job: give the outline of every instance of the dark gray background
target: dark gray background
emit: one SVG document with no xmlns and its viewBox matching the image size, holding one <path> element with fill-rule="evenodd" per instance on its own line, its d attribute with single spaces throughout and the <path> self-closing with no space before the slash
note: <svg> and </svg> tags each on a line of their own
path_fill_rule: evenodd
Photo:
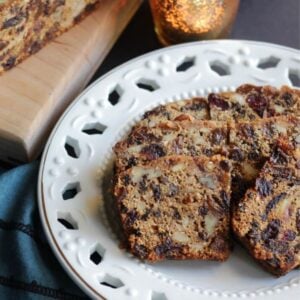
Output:
<svg viewBox="0 0 300 300">
<path fill-rule="evenodd" d="M 300 49 L 300 0 L 241 0 L 238 15 L 230 38 L 237 39 L 257 40 L 279 44 Z M 132 58 L 155 49 L 161 48 L 153 30 L 153 26 L 151 14 L 148 3 L 148 1 L 144 1 L 141 7 L 119 39 L 106 59 L 93 78 L 94 80 L 114 67 Z"/>
</svg>

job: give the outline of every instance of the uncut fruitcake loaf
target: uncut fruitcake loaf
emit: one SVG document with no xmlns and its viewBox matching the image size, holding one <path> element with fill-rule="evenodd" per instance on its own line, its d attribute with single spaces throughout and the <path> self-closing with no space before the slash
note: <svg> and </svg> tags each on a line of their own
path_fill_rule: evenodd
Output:
<svg viewBox="0 0 300 300">
<path fill-rule="evenodd" d="M 248 190 L 244 198 L 235 207 L 233 214 L 232 224 L 234 232 L 243 245 L 248 249 L 252 256 L 268 270 L 276 275 L 283 275 L 295 268 L 300 266 L 300 135 L 297 142 L 285 141 L 278 144 L 275 149 L 270 159 L 264 166 L 256 180 L 255 187 Z"/>
<path fill-rule="evenodd" d="M 193 121 L 195 122 L 186 121 L 178 122 L 168 121 L 157 123 L 155 127 L 139 126 L 135 127 L 126 139 L 117 144 L 114 148 L 116 155 L 116 171 L 119 172 L 136 165 L 143 164 L 161 157 L 174 154 L 181 155 L 197 156 L 202 155 L 211 156 L 214 154 L 222 154 L 227 143 L 228 132 L 227 125 L 220 122 L 208 121 Z"/>
<path fill-rule="evenodd" d="M 232 184 L 232 196 L 233 200 L 238 199 L 243 196 L 247 188 L 249 188 L 254 182 L 260 170 L 265 162 L 270 156 L 274 145 L 280 137 L 288 137 L 292 143 L 297 139 L 300 139 L 300 119 L 293 116 L 281 116 L 250 122 L 231 123 L 230 128 L 228 152 L 228 157 L 233 161 Z"/>
<path fill-rule="evenodd" d="M 229 164 L 222 156 L 207 157 L 167 156 L 150 162 L 144 166 L 135 166 L 119 174 L 115 180 L 114 193 L 129 251 L 143 260 L 156 261 L 167 259 L 197 259 L 225 261 L 230 254 L 229 221 L 230 169 Z"/>
<path fill-rule="evenodd" d="M 98 4 L 99 0 L 9 0 L 2 0 L 0 3 L 0 73 L 11 68 L 30 55 L 35 53 L 43 47 L 47 43 L 71 27 L 90 11 Z"/>
</svg>

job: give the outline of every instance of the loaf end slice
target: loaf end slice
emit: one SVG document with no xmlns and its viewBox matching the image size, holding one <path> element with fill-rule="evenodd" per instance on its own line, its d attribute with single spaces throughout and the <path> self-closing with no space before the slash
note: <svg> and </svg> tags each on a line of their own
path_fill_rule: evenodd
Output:
<svg viewBox="0 0 300 300">
<path fill-rule="evenodd" d="M 228 161 L 221 156 L 205 157 L 167 156 L 151 162 L 143 166 L 135 166 L 121 173 L 117 176 L 114 188 L 114 194 L 119 211 L 121 221 L 126 238 L 129 251 L 140 259 L 154 262 L 166 259 L 197 259 L 223 261 L 227 259 L 230 254 L 231 247 L 229 233 L 230 166 Z"/>
<path fill-rule="evenodd" d="M 248 190 L 245 196 L 234 208 L 232 222 L 233 231 L 242 244 L 248 249 L 253 258 L 263 265 L 268 271 L 278 276 L 284 275 L 293 269 L 300 266 L 300 147 L 288 141 L 280 140 L 275 148 L 271 158 L 264 166 L 256 180 L 255 187 Z"/>
</svg>

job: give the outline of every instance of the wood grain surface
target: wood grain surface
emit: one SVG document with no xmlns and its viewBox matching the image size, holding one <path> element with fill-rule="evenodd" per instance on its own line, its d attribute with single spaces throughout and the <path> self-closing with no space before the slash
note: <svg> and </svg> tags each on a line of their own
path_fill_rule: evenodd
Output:
<svg viewBox="0 0 300 300">
<path fill-rule="evenodd" d="M 75 27 L 52 42 L 36 54 L 14 68 L 0 76 L 0 160 L 12 163 L 31 161 L 38 156 L 51 130 L 59 117 L 67 106 L 86 85 L 118 37 L 141 3 L 141 0 L 103 0 L 99 8 Z"/>
</svg>

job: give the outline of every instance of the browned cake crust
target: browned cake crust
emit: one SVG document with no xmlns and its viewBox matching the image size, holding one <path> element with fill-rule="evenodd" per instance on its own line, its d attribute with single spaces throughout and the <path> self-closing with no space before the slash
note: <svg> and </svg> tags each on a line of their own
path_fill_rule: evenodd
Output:
<svg viewBox="0 0 300 300">
<path fill-rule="evenodd" d="M 228 129 L 226 124 L 220 122 L 208 121 L 196 121 L 186 121 L 178 122 L 172 121 L 158 122 L 154 127 L 142 126 L 136 126 L 129 135 L 127 139 L 117 144 L 114 148 L 116 155 L 116 170 L 119 172 L 136 165 L 144 164 L 148 162 L 164 156 L 176 154 L 181 155 L 197 156 L 202 155 L 211 156 L 215 154 L 221 154 L 225 151 L 224 147 L 226 146 L 228 137 Z"/>
<path fill-rule="evenodd" d="M 255 187 L 248 190 L 245 196 L 234 209 L 232 223 L 233 231 L 241 242 L 249 251 L 253 257 L 259 262 L 269 271 L 278 276 L 283 275 L 295 268 L 300 266 L 300 134 L 296 140 L 292 140 L 280 142 L 275 148 L 271 158 L 264 166 L 256 180 Z"/>
<path fill-rule="evenodd" d="M 80 20 L 98 4 L 100 0 L 80 0 L 76 1 L 70 0 L 8 0 L 0 2 L 0 74 L 4 71 L 9 69 L 19 63 L 27 57 L 35 53 L 39 50 L 47 43 L 71 27 Z"/>
<path fill-rule="evenodd" d="M 143 260 L 156 261 L 167 259 L 197 259 L 225 261 L 230 254 L 229 219 L 230 171 L 229 163 L 222 156 L 205 157 L 167 156 L 151 162 L 144 166 L 135 166 L 118 175 L 114 188 L 114 193 L 119 211 L 122 224 L 127 239 L 129 251 Z"/>
<path fill-rule="evenodd" d="M 282 137 L 286 137 L 292 140 L 300 135 L 300 119 L 293 116 L 281 116 L 249 122 L 231 123 L 230 128 L 228 151 L 228 158 L 232 160 L 233 164 L 232 181 L 232 197 L 234 201 L 242 197 L 247 189 L 252 186 L 263 165 L 270 156 L 273 148 L 278 139 Z"/>
</svg>

